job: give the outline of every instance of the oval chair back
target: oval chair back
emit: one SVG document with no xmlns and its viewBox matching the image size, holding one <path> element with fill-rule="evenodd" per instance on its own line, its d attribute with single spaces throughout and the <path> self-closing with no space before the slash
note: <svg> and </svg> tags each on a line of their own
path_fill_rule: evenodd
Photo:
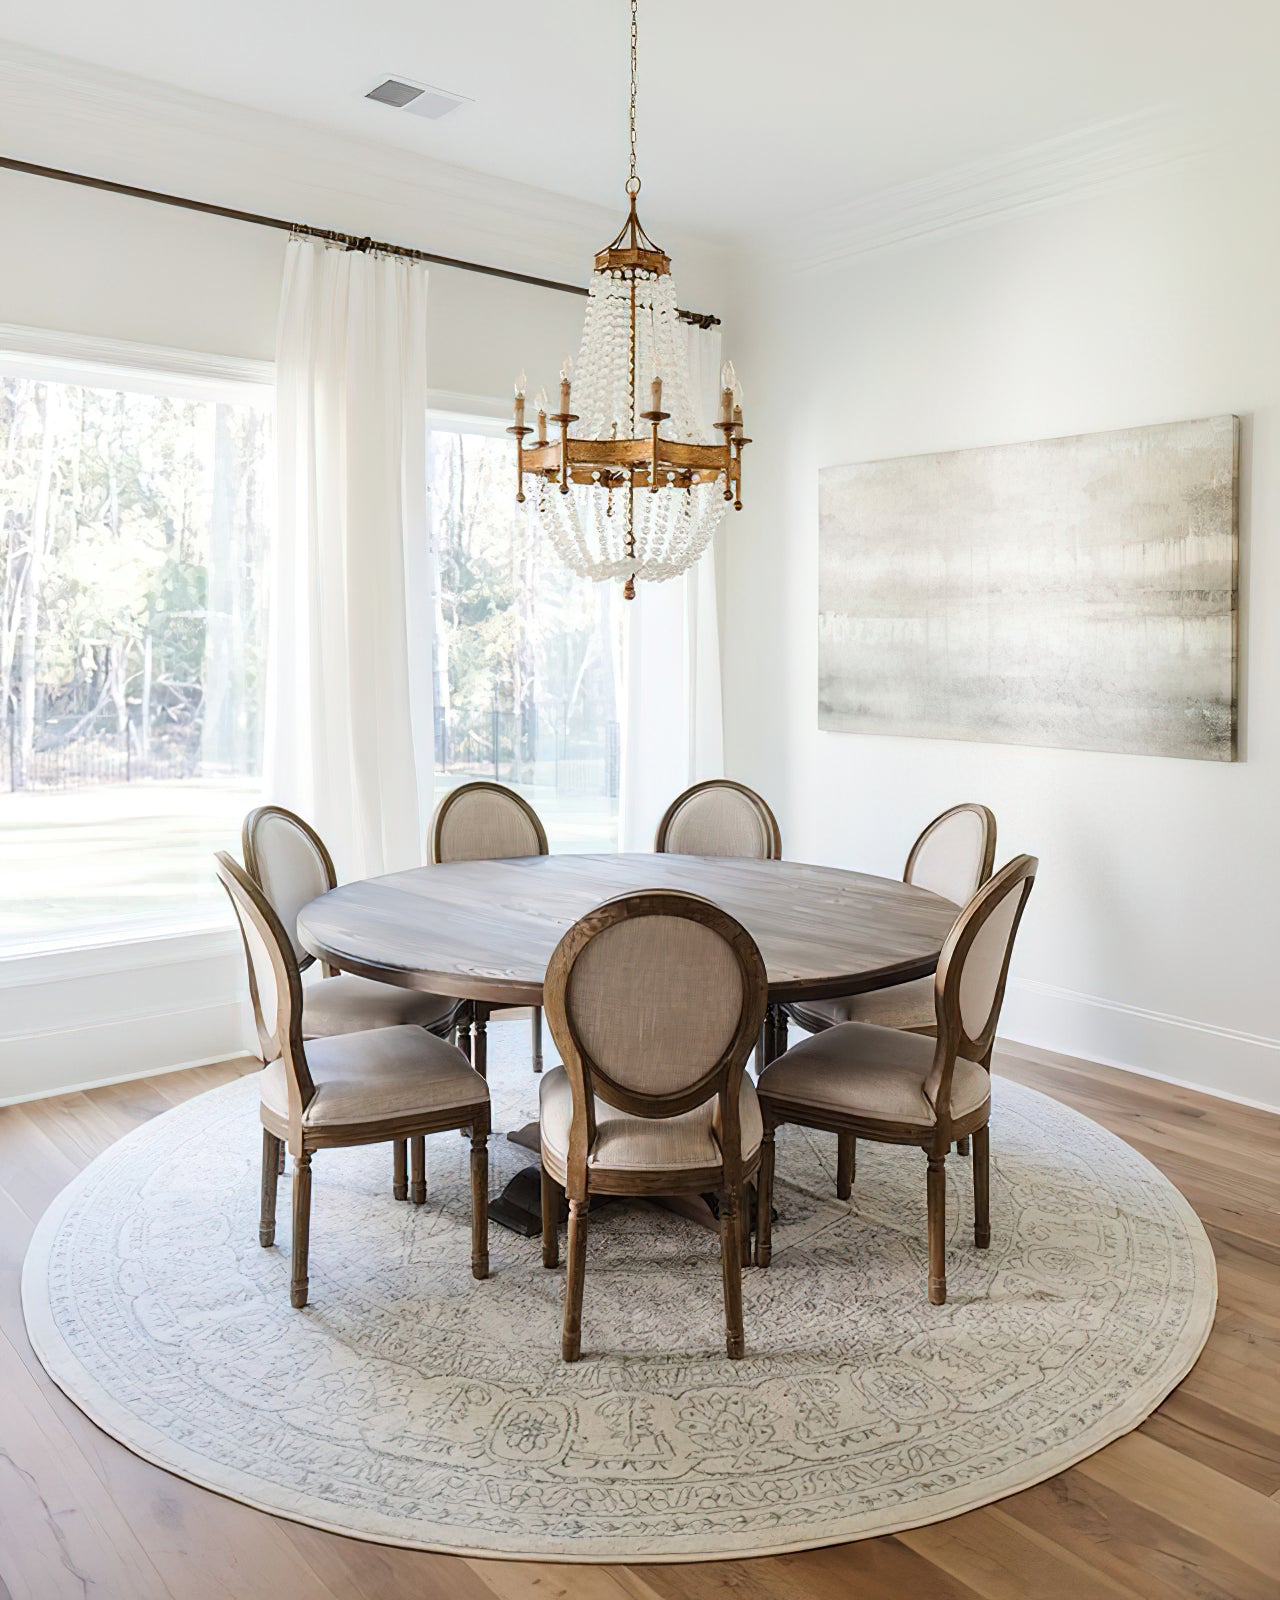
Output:
<svg viewBox="0 0 1280 1600">
<path fill-rule="evenodd" d="M 937 1044 L 932 1066 L 925 1083 L 925 1093 L 942 1124 L 950 1119 L 951 1082 L 957 1058 L 980 1064 L 988 1070 L 1004 994 L 1014 941 L 1038 868 L 1037 858 L 1024 854 L 1011 859 L 970 900 L 957 919 L 943 947 L 935 977 Z"/>
<path fill-rule="evenodd" d="M 782 849 L 779 825 L 767 802 L 748 787 L 729 779 L 713 779 L 691 786 L 673 801 L 658 824 L 654 852 L 748 859 L 781 860 Z"/>
<path fill-rule="evenodd" d="M 242 852 L 247 873 L 261 889 L 287 933 L 300 971 L 308 968 L 316 959 L 297 938 L 297 917 L 306 904 L 337 886 L 336 872 L 330 853 L 315 830 L 298 815 L 280 806 L 268 805 L 256 808 L 247 815 L 242 826 Z"/>
<path fill-rule="evenodd" d="M 215 871 L 230 900 L 237 919 L 246 956 L 250 990 L 264 1061 L 271 1062 L 282 1056 L 286 1070 L 290 1125 L 297 1126 L 314 1090 L 302 1039 L 302 988 L 298 965 L 287 932 L 266 896 L 245 870 L 226 852 L 215 853 Z"/>
<path fill-rule="evenodd" d="M 989 807 L 976 803 L 963 803 L 945 811 L 928 824 L 913 844 L 903 874 L 904 882 L 930 890 L 960 906 L 966 906 L 977 890 L 991 876 L 996 846 L 996 819 Z"/>
<path fill-rule="evenodd" d="M 739 1104 L 744 1066 L 762 1025 L 767 987 L 763 958 L 749 933 L 732 917 L 704 898 L 678 891 L 643 891 L 614 898 L 584 917 L 565 934 L 551 958 L 544 987 L 544 1006 L 570 1082 L 573 1104 L 566 1186 L 571 1197 L 585 1195 L 587 1157 L 595 1138 L 595 1097 L 633 1116 L 652 1119 L 676 1117 L 718 1095 L 718 1127 L 728 1186 L 740 1183 L 741 1150 Z"/>
<path fill-rule="evenodd" d="M 549 854 L 547 834 L 536 812 L 522 796 L 504 785 L 482 780 L 461 785 L 445 794 L 436 808 L 429 836 L 429 852 L 432 863 L 498 859 L 510 859 Z"/>
</svg>

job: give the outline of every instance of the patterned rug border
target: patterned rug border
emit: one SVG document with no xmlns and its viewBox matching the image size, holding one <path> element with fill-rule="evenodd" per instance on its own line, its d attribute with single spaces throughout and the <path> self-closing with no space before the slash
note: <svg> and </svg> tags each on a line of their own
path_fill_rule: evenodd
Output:
<svg viewBox="0 0 1280 1600">
<path fill-rule="evenodd" d="M 918 1517 L 888 1511 L 851 1517 L 849 1527 L 826 1535 L 691 1548 L 684 1547 L 715 1536 L 664 1536 L 661 1549 L 631 1549 L 621 1540 L 561 1540 L 558 1548 L 509 1548 L 394 1536 L 308 1513 L 299 1495 L 281 1485 L 273 1501 L 237 1490 L 202 1473 L 195 1456 L 112 1399 L 80 1362 L 56 1326 L 47 1291 L 50 1255 L 61 1226 L 99 1164 L 154 1135 L 155 1128 L 191 1104 L 185 1101 L 125 1134 L 97 1156 L 53 1200 L 35 1227 L 22 1267 L 21 1298 L 28 1335 L 35 1354 L 54 1383 L 91 1422 L 141 1458 L 201 1488 L 265 1513 L 363 1542 L 464 1558 L 593 1565 L 628 1563 L 650 1565 L 744 1560 L 831 1547 L 920 1528 L 989 1505 L 1060 1474 L 1140 1426 L 1183 1381 L 1201 1355 L 1214 1323 L 1217 1305 L 1217 1272 L 1212 1245 L 1194 1208 L 1156 1165 L 1116 1134 L 1065 1104 L 1013 1080 L 1001 1080 L 1022 1095 L 1042 1099 L 1092 1127 L 1147 1170 L 1185 1222 L 1195 1257 L 1197 1280 L 1208 1291 L 1196 1296 L 1195 1310 L 1170 1353 L 1158 1386 L 1130 1398 L 1119 1414 L 1080 1435 L 1058 1453 L 1046 1452 L 1023 1468 L 1011 1466 L 976 1490 L 953 1490 L 954 1504 L 945 1503 Z M 192 1099 L 228 1096 L 244 1080 L 234 1079 Z"/>
</svg>

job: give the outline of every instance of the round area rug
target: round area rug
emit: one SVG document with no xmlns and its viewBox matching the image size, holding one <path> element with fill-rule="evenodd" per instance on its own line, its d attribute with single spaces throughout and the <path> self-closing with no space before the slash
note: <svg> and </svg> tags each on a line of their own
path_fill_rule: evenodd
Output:
<svg viewBox="0 0 1280 1600">
<path fill-rule="evenodd" d="M 948 1160 L 948 1304 L 926 1302 L 925 1158 L 913 1149 L 860 1144 L 853 1201 L 834 1198 L 835 1137 L 789 1128 L 779 1131 L 773 1265 L 744 1273 L 746 1360 L 725 1359 L 717 1235 L 651 1203 L 611 1205 L 591 1215 L 580 1364 L 558 1359 L 565 1267 L 542 1269 L 539 1242 L 491 1227 L 492 1277 L 480 1284 L 469 1275 L 467 1141 L 453 1132 L 428 1140 L 429 1202 L 418 1208 L 392 1200 L 390 1149 L 322 1152 L 315 1156 L 309 1308 L 289 1307 L 288 1180 L 280 1188 L 278 1247 L 257 1245 L 259 1123 L 254 1076 L 209 1092 L 149 1122 L 106 1151 L 58 1198 L 37 1229 L 24 1266 L 23 1300 L 32 1344 L 54 1379 L 91 1418 L 139 1454 L 183 1477 L 276 1514 L 365 1539 L 459 1554 L 593 1561 L 668 1561 L 774 1553 L 886 1533 L 949 1516 L 1038 1482 L 1137 1425 L 1190 1369 L 1209 1332 L 1216 1296 L 1212 1249 L 1190 1206 L 1147 1160 L 1092 1122 L 1034 1091 L 997 1079 L 992 1127 L 992 1246 L 973 1249 L 970 1162 Z M 495 1127 L 518 1127 L 537 1105 L 524 1025 L 490 1030 Z M 491 1191 L 533 1158 L 498 1135 L 491 1142 Z"/>
</svg>

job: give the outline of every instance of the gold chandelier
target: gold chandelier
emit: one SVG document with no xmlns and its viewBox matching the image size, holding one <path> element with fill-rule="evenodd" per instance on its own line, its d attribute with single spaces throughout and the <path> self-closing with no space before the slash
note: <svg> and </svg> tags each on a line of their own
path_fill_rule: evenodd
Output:
<svg viewBox="0 0 1280 1600">
<path fill-rule="evenodd" d="M 638 0 L 631 0 L 628 218 L 615 238 L 596 254 L 576 374 L 566 357 L 560 373 L 559 410 L 550 412 L 545 388 L 535 398 L 536 430 L 525 423 L 527 379 L 522 371 L 516 380 L 513 433 L 517 449 L 517 502 L 525 503 L 527 482 L 538 520 L 558 555 L 577 573 L 594 581 L 625 578 L 624 597 L 634 598 L 636 580 L 663 581 L 689 569 L 704 553 L 729 503 L 740 510 L 743 447 L 742 392 L 731 362 L 720 374 L 719 442 L 706 442 L 690 380 L 687 337 L 678 307 L 670 259 L 646 234 L 637 215 L 636 109 Z"/>
</svg>

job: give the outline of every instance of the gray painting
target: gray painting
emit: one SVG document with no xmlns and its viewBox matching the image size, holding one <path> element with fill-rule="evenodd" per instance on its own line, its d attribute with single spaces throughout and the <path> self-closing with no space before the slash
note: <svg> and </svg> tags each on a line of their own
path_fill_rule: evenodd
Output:
<svg viewBox="0 0 1280 1600">
<path fill-rule="evenodd" d="M 820 471 L 819 726 L 827 730 L 1001 742 L 1218 760 L 1235 759 L 1238 422 L 1229 415 L 1205 420 L 829 468 Z"/>
</svg>

